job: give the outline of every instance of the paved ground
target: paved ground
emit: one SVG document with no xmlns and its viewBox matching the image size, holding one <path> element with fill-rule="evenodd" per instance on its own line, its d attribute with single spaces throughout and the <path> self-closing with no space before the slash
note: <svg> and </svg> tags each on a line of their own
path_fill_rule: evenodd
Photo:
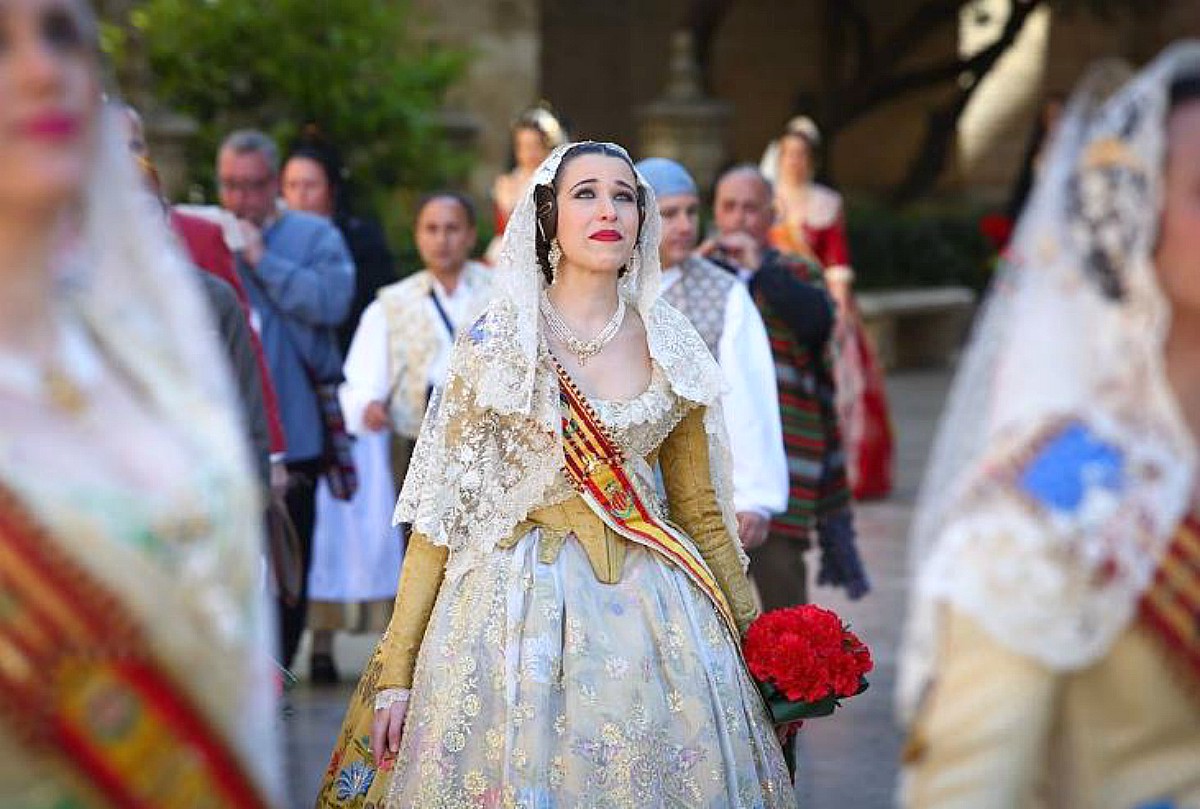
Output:
<svg viewBox="0 0 1200 809">
<path fill-rule="evenodd" d="M 857 512 L 860 542 L 875 591 L 860 602 L 848 602 L 837 591 L 826 588 L 812 589 L 814 600 L 839 612 L 872 647 L 877 666 L 869 691 L 847 704 L 835 717 L 808 722 L 801 735 L 798 755 L 801 772 L 797 787 L 803 809 L 883 809 L 891 806 L 901 739 L 892 720 L 891 703 L 897 645 L 904 608 L 906 577 L 906 532 L 917 487 L 949 379 L 944 371 L 898 373 L 887 380 L 898 438 L 897 491 L 888 501 L 859 505 Z M 310 809 L 352 686 L 320 690 L 302 684 L 291 695 L 293 712 L 286 724 L 292 809 Z M 347 636 L 338 638 L 337 657 L 344 670 L 362 664 L 375 639 Z"/>
</svg>

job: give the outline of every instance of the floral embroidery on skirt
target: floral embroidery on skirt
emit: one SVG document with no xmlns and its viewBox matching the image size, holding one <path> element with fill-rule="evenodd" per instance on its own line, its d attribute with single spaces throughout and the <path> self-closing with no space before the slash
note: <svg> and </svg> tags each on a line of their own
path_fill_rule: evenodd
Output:
<svg viewBox="0 0 1200 809">
<path fill-rule="evenodd" d="M 581 547 L 569 539 L 552 565 L 537 562 L 538 531 L 532 531 L 513 548 L 499 552 L 458 579 L 445 581 L 431 618 L 415 673 L 412 702 L 399 753 L 391 772 L 372 773 L 373 783 L 353 765 L 362 761 L 353 732 L 344 731 L 318 807 L 537 807 L 795 807 L 795 797 L 772 726 L 751 681 L 709 601 L 683 574 L 644 548 L 629 546 L 621 582 L 611 586 L 598 582 Z M 366 705 L 374 683 L 354 701 Z"/>
</svg>

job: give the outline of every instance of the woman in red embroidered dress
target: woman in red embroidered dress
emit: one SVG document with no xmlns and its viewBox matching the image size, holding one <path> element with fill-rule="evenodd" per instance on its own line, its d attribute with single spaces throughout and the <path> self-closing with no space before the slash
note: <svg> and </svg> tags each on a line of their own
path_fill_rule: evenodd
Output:
<svg viewBox="0 0 1200 809">
<path fill-rule="evenodd" d="M 816 151 L 820 144 L 820 133 L 809 117 L 798 117 L 791 120 L 783 135 L 767 151 L 761 168 L 773 180 L 778 221 L 769 235 L 774 246 L 784 252 L 794 253 L 819 262 L 824 269 L 826 285 L 838 306 L 839 320 L 835 335 L 835 372 L 847 467 L 855 498 L 885 497 L 892 489 L 893 437 L 883 375 L 865 330 L 853 293 L 854 272 L 851 265 L 842 198 L 837 192 L 812 180 Z"/>
</svg>

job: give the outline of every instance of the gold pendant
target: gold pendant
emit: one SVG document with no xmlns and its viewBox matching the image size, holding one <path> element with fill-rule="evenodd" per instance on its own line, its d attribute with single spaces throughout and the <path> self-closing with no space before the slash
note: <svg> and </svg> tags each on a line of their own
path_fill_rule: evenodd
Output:
<svg viewBox="0 0 1200 809">
<path fill-rule="evenodd" d="M 50 402 L 57 408 L 72 416 L 78 416 L 87 408 L 88 403 L 83 391 L 79 385 L 66 374 L 57 369 L 50 368 L 43 370 L 43 385 Z"/>
</svg>

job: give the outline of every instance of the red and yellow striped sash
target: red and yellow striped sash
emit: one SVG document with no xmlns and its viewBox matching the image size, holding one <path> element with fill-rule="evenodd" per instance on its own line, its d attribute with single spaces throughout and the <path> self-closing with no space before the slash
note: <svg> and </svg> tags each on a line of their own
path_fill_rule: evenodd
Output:
<svg viewBox="0 0 1200 809">
<path fill-rule="evenodd" d="M 720 586 L 692 542 L 678 530 L 657 516 L 646 503 L 625 468 L 623 454 L 565 370 L 555 361 L 559 385 L 566 476 L 590 507 L 611 529 L 627 539 L 650 549 L 685 572 L 710 600 L 729 628 L 735 641 L 740 637 L 731 609 Z"/>
<path fill-rule="evenodd" d="M 1180 669 L 1186 671 L 1196 687 L 1200 690 L 1200 522 L 1195 515 L 1190 515 L 1180 525 L 1159 565 L 1153 584 L 1143 597 L 1140 606 L 1140 619 L 1153 630 L 1173 658 L 1178 661 Z"/>
<path fill-rule="evenodd" d="M 57 539 L 36 523 L 11 492 L 0 487 L 0 724 L 28 747 L 51 760 L 86 785 L 100 806 L 136 809 L 263 809 L 268 806 L 228 747 L 188 697 L 157 664 L 136 623 L 123 604 L 96 579 L 57 547 Z"/>
</svg>

